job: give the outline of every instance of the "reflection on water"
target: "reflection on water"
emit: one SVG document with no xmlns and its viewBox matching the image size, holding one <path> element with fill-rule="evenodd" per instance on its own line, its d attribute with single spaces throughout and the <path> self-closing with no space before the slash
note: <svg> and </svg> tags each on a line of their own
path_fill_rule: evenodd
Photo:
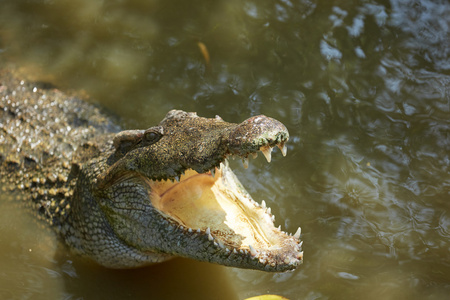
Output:
<svg viewBox="0 0 450 300">
<path fill-rule="evenodd" d="M 146 297 L 149 286 L 162 294 L 163 289 L 173 289 L 171 278 L 176 279 L 180 290 L 190 291 L 197 279 L 218 289 L 205 289 L 203 294 L 194 288 L 191 295 L 212 295 L 219 289 L 225 300 L 235 291 L 239 298 L 272 292 L 294 299 L 376 299 L 444 299 L 450 292 L 450 174 L 450 75 L 449 4 L 444 1 L 354 1 L 340 2 L 318 1 L 171 1 L 46 1 L 20 2 L 10 0 L 3 4 L 0 14 L 0 58 L 16 62 L 32 79 L 51 82 L 60 87 L 84 89 L 97 100 L 121 115 L 125 127 L 147 127 L 158 122 L 168 110 L 176 107 L 208 116 L 219 114 L 226 120 L 238 122 L 254 114 L 264 113 L 281 120 L 290 130 L 291 138 L 286 159 L 276 153 L 270 166 L 258 157 L 246 171 L 236 164 L 236 172 L 256 200 L 266 199 L 282 228 L 292 232 L 302 225 L 306 263 L 293 273 L 278 274 L 224 268 L 177 260 L 148 269 L 118 272 L 80 263 L 66 253 L 60 259 L 44 261 L 29 257 L 24 261 L 8 246 L 0 250 L 19 266 L 20 274 L 12 271 L 0 278 L 1 292 L 19 298 L 35 293 L 34 283 L 51 284 L 70 299 L 95 294 L 95 289 L 86 288 L 93 275 L 102 279 L 97 285 L 98 297 L 105 294 L 108 286 L 114 286 L 112 295 Z M 2 245 L 15 245 L 17 237 L 5 234 L 10 228 L 2 226 Z M 21 273 L 36 277 L 19 289 L 8 283 L 21 280 Z M 198 48 L 198 41 L 206 46 L 211 58 L 208 68 Z M 207 280 L 227 272 L 230 283 Z M 156 280 L 155 272 L 165 274 L 155 287 L 144 279 Z M 42 269 L 56 271 L 45 274 L 72 274 L 63 276 L 42 275 Z"/>
<path fill-rule="evenodd" d="M 41 224 L 31 217 L 31 215 L 21 207 L 16 199 L 11 199 L 2 195 L 0 203 L 0 210 L 1 214 L 0 221 L 0 252 L 1 250 L 0 261 L 1 268 L 0 277 L 0 299 L 27 299 L 38 298 L 40 299 L 60 297 L 63 293 L 62 276 L 58 271 L 59 267 L 54 260 L 57 242 L 53 233 Z"/>
</svg>

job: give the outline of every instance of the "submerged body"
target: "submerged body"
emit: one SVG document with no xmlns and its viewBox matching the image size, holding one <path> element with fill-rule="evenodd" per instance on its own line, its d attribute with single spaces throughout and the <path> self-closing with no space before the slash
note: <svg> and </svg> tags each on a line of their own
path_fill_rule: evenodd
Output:
<svg viewBox="0 0 450 300">
<path fill-rule="evenodd" d="M 20 190 L 19 197 L 30 201 L 40 217 L 48 221 L 71 249 L 105 266 L 115 268 L 132 268 L 163 261 L 176 255 L 231 266 L 271 271 L 283 271 L 295 269 L 302 261 L 300 229 L 292 236 L 273 226 L 274 217 L 264 203 L 259 204 L 251 198 L 228 166 L 227 157 L 238 156 L 248 165 L 248 156 L 261 151 L 269 162 L 272 148 L 277 145 L 285 156 L 288 133 L 283 124 L 265 116 L 252 117 L 239 124 L 228 123 L 219 118 L 202 118 L 193 113 L 173 110 L 156 126 L 143 130 L 120 131 L 101 110 L 78 99 L 69 97 L 56 90 L 45 90 L 19 80 L 6 71 L 0 71 L 0 174 L 4 190 Z"/>
</svg>

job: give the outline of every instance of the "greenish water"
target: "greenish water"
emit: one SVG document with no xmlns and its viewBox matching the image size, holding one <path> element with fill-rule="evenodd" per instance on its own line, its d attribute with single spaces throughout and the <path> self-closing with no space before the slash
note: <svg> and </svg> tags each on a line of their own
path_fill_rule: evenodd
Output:
<svg viewBox="0 0 450 300">
<path fill-rule="evenodd" d="M 29 215 L 15 212 L 13 205 L 2 202 L 0 212 L 0 298 L 33 299 L 165 299 L 185 298 L 202 299 L 238 299 L 266 293 L 277 294 L 293 299 L 446 299 L 450 293 L 450 13 L 450 4 L 444 1 L 267 1 L 106 1 L 82 0 L 60 1 L 23 1 L 3 0 L 0 12 L 0 60 L 16 62 L 33 80 L 48 81 L 63 89 L 83 89 L 94 99 L 120 116 L 124 128 L 146 128 L 155 124 L 172 108 L 194 111 L 203 116 L 219 115 L 225 120 L 239 122 L 252 115 L 263 113 L 280 120 L 288 127 L 291 137 L 285 159 L 276 150 L 271 165 L 259 156 L 246 171 L 236 162 L 236 173 L 255 199 L 267 201 L 283 229 L 292 232 L 301 225 L 305 263 L 295 272 L 275 274 L 227 268 L 179 259 L 150 268 L 122 271 L 104 269 L 84 262 L 60 249 L 51 234 L 33 224 Z M 209 50 L 209 65 L 200 51 L 199 42 Z"/>
</svg>

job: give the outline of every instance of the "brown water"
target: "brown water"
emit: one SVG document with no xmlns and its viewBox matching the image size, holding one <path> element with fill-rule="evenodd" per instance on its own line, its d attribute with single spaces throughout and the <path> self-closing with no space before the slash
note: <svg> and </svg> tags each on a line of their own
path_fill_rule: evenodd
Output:
<svg viewBox="0 0 450 300">
<path fill-rule="evenodd" d="M 122 126 L 146 128 L 157 123 L 172 107 L 196 112 L 209 117 L 219 114 L 226 120 L 237 122 L 261 112 L 285 122 L 291 134 L 287 158 L 275 152 L 270 165 L 259 156 L 246 171 L 236 162 L 236 172 L 256 200 L 265 199 L 277 217 L 276 223 L 292 233 L 302 225 L 304 245 L 304 264 L 293 273 L 277 274 L 227 268 L 181 259 L 139 270 L 109 270 L 81 261 L 60 248 L 51 232 L 39 227 L 2 194 L 0 205 L 0 299 L 239 299 L 260 294 L 272 293 L 295 299 L 446 299 L 450 293 L 450 52 L 450 5 L 445 1 L 318 1 L 314 0 L 250 1 L 102 1 L 98 0 L 30 1 L 2 0 L 0 12 L 0 60 L 17 62 L 34 80 L 49 81 L 62 88 L 84 89 L 97 101 L 121 116 Z M 199 41 L 209 50 L 209 65 L 200 51 Z"/>
</svg>

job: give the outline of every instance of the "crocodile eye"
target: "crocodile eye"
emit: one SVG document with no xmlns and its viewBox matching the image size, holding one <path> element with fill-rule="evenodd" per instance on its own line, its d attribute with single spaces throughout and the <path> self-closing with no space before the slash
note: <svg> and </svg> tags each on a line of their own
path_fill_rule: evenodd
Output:
<svg viewBox="0 0 450 300">
<path fill-rule="evenodd" d="M 147 142 L 148 141 L 150 142 L 158 138 L 158 134 L 157 134 L 154 132 L 149 132 L 145 134 L 145 138 Z"/>
<path fill-rule="evenodd" d="M 162 137 L 162 133 L 160 130 L 150 129 L 144 133 L 144 138 L 145 144 L 150 145 L 156 143 Z"/>
</svg>

